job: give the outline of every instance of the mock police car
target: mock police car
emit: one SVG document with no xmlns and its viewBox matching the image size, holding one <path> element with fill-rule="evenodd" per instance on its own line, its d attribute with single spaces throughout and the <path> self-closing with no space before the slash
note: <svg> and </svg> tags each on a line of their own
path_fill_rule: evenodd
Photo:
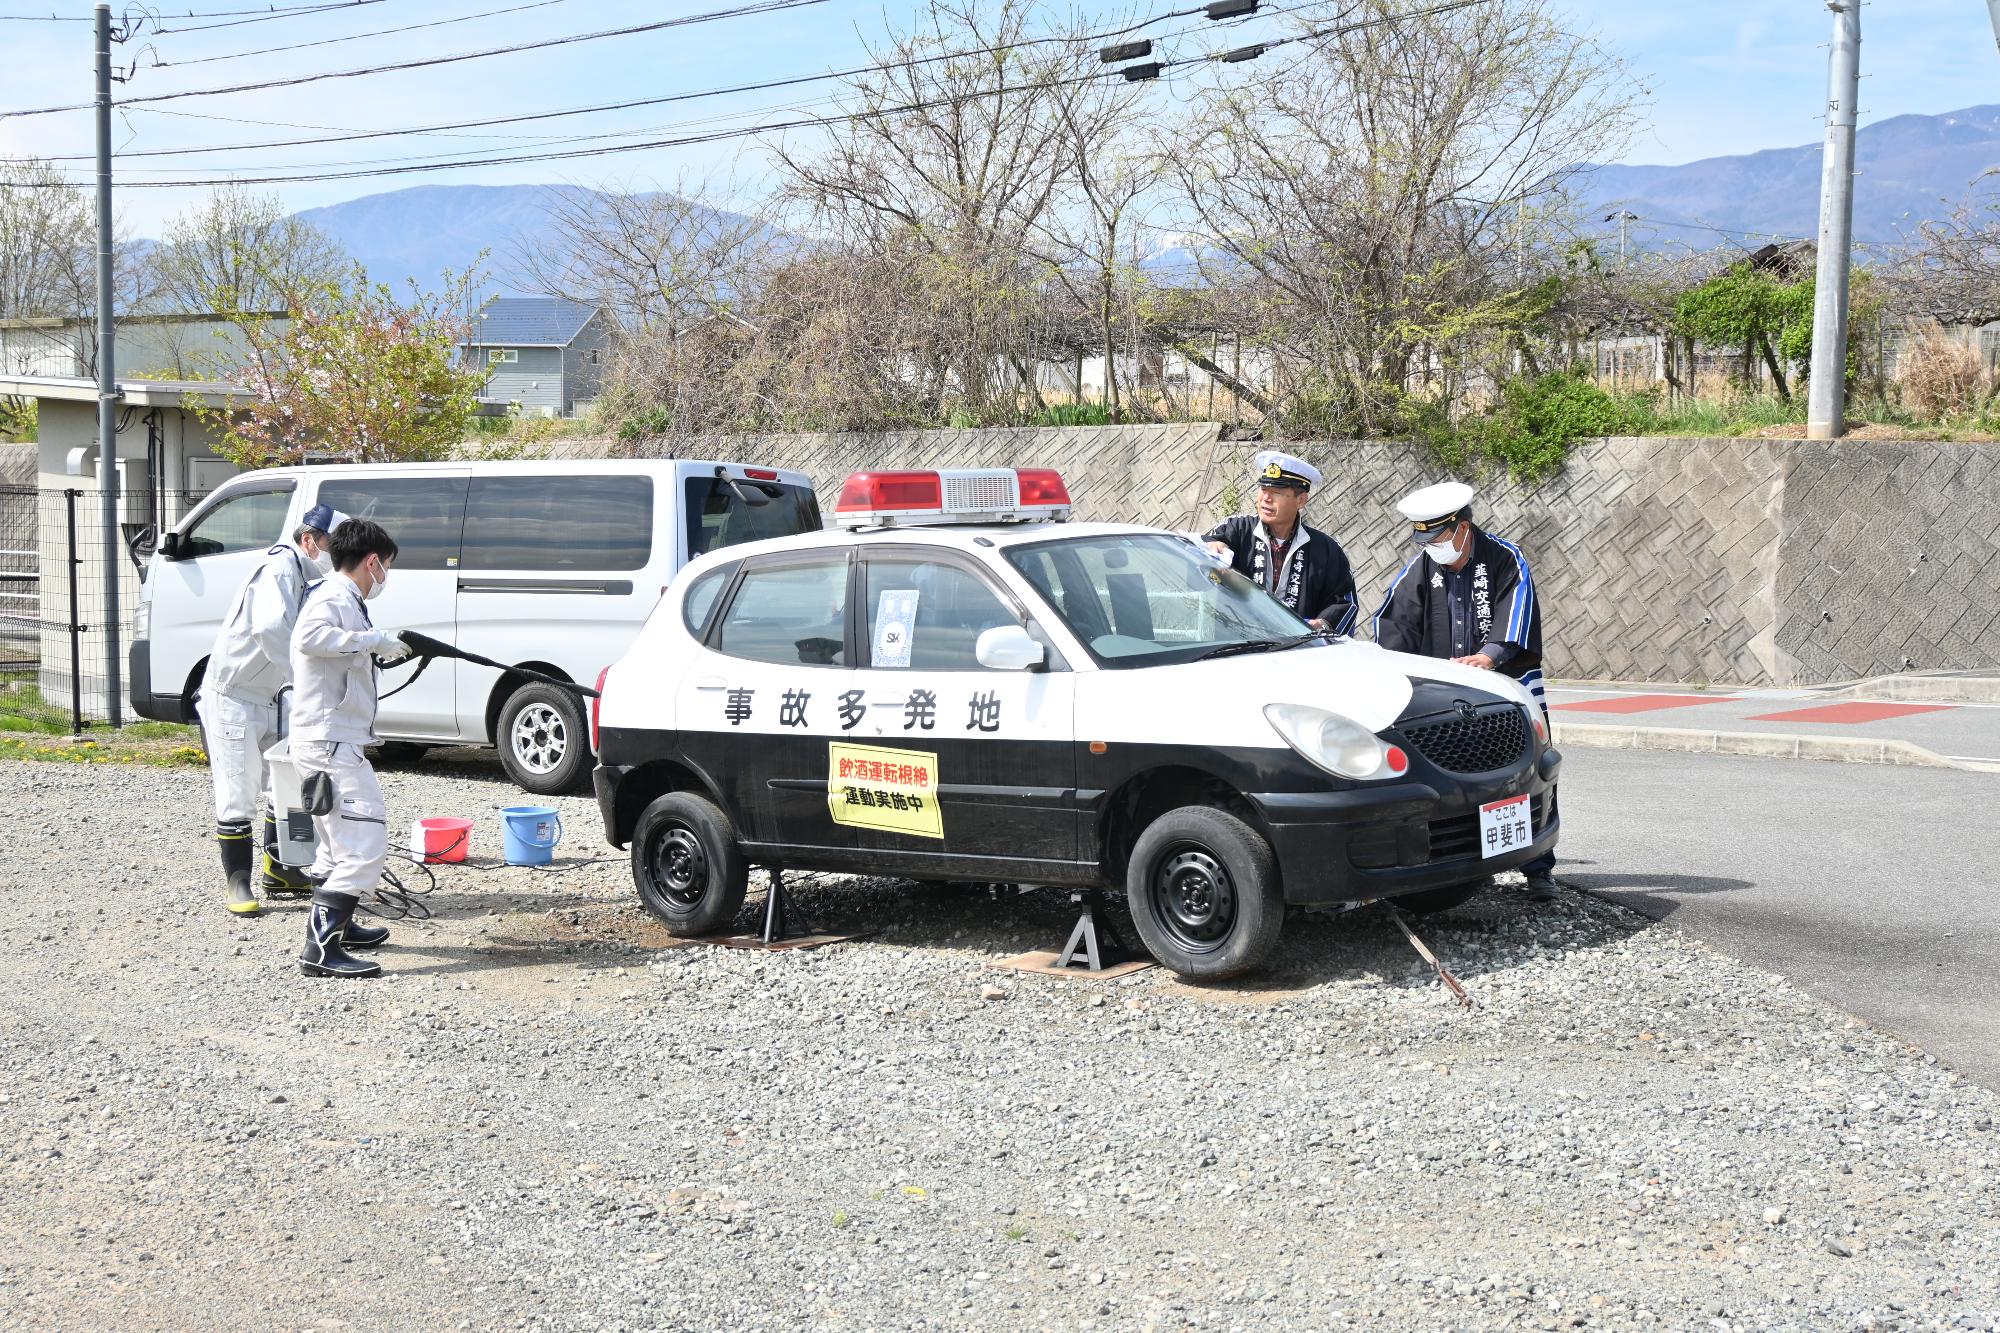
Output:
<svg viewBox="0 0 2000 1333">
<path fill-rule="evenodd" d="M 1464 902 L 1494 871 L 1518 866 L 1555 843 L 1558 758 L 1528 692 L 1506 677 L 1315 633 L 1276 600 L 1180 535 L 1133 525 L 1066 522 L 1070 496 L 1054 471 L 970 469 L 853 474 L 836 504 L 837 529 L 732 547 L 695 561 L 673 583 L 627 656 L 600 679 L 595 786 L 610 843 L 629 848 L 641 903 L 679 936 L 728 928 L 744 899 L 748 866 L 1123 890 L 1140 939 L 1161 963 L 1186 977 L 1223 978 L 1257 966 L 1276 946 L 1288 904 L 1322 905 L 1390 897 L 1423 911 Z"/>
</svg>

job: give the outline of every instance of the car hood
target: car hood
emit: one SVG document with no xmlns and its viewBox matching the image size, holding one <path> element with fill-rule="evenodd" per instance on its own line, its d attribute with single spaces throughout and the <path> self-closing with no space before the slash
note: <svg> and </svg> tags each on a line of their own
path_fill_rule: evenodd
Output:
<svg viewBox="0 0 2000 1333">
<path fill-rule="evenodd" d="M 1144 713 L 1150 733 L 1200 745 L 1284 745 L 1262 713 L 1269 703 L 1302 703 L 1344 715 L 1375 733 L 1393 724 L 1411 702 L 1411 678 L 1435 680 L 1532 706 L 1531 696 L 1516 682 L 1498 673 L 1457 666 L 1447 661 L 1388 651 L 1371 643 L 1351 641 L 1230 657 L 1133 672 L 1105 671 L 1090 673 L 1081 713 L 1088 731 L 1094 722 Z M 1173 685 L 1163 696 L 1141 682 L 1156 671 Z"/>
</svg>

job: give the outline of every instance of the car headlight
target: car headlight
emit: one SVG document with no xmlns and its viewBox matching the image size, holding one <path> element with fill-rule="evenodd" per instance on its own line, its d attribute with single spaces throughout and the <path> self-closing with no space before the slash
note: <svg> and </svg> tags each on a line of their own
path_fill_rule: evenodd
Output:
<svg viewBox="0 0 2000 1333">
<path fill-rule="evenodd" d="M 1274 729 L 1291 747 L 1315 765 L 1341 776 L 1357 779 L 1399 775 L 1408 769 L 1408 759 L 1401 749 L 1387 743 L 1347 717 L 1317 707 L 1287 703 L 1271 703 L 1262 710 Z"/>
</svg>

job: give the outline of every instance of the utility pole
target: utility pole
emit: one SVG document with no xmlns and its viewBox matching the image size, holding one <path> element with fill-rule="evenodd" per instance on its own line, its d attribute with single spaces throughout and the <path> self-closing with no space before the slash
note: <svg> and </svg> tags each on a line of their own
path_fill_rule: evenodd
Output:
<svg viewBox="0 0 2000 1333">
<path fill-rule="evenodd" d="M 118 376 L 112 355 L 112 109 L 112 5 L 98 0 L 95 29 L 98 34 L 98 497 L 104 506 L 104 697 L 113 728 L 124 726 L 124 673 L 118 669 L 118 630 L 120 623 L 118 591 Z M 83 681 L 74 681 L 71 689 L 84 690 Z"/>
<path fill-rule="evenodd" d="M 1807 438 L 1817 440 L 1838 438 L 1843 434 L 1852 217 L 1852 198 L 1858 92 L 1861 0 L 1825 0 L 1834 17 L 1830 57 L 1818 247 Z"/>
<path fill-rule="evenodd" d="M 1607 216 L 1602 220 L 1607 221 L 1617 220 L 1619 228 L 1618 236 L 1619 242 L 1619 261 L 1621 270 L 1627 265 L 1627 228 L 1629 221 L 1638 219 L 1638 215 L 1626 209 L 1621 209 L 1615 213 Z M 2000 0 L 1994 0 L 1995 3 L 2000 3 Z"/>
</svg>

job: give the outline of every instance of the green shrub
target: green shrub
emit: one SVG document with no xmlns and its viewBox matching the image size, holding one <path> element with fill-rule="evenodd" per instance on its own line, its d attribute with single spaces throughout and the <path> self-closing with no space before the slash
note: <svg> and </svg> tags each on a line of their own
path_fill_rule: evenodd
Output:
<svg viewBox="0 0 2000 1333">
<path fill-rule="evenodd" d="M 1557 472 L 1580 441 L 1635 430 L 1634 414 L 1628 405 L 1601 390 L 1582 370 L 1564 370 L 1511 381 L 1502 387 L 1500 402 L 1486 413 L 1453 420 L 1444 402 L 1405 396 L 1397 412 L 1402 432 L 1427 444 L 1443 464 L 1460 473 L 1498 465 L 1519 480 L 1540 480 Z"/>
<path fill-rule="evenodd" d="M 1025 424 L 1032 426 L 1052 427 L 1101 426 L 1113 424 L 1109 407 L 1104 404 L 1080 403 L 1050 405 L 1030 415 Z"/>
<path fill-rule="evenodd" d="M 617 438 L 622 441 L 636 441 L 665 434 L 673 428 L 673 416 L 665 407 L 653 406 L 641 409 L 624 419 L 618 427 Z"/>
</svg>

